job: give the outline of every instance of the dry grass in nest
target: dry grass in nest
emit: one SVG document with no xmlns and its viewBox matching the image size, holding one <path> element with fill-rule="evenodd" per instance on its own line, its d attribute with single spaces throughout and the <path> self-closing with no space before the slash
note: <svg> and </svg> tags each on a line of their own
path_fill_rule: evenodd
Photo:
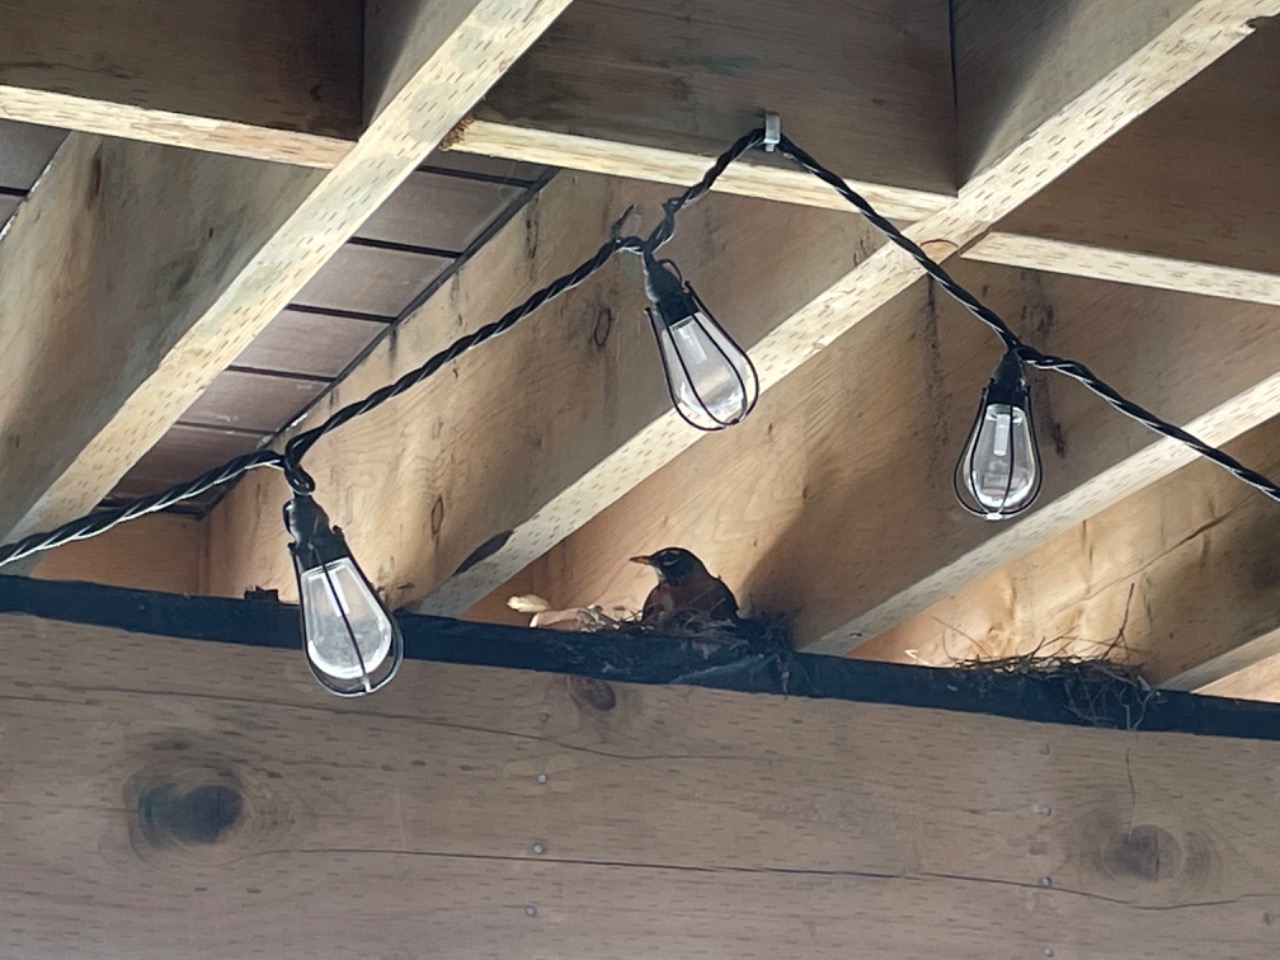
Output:
<svg viewBox="0 0 1280 960">
<path fill-rule="evenodd" d="M 643 621 L 640 612 L 619 608 L 609 614 L 594 607 L 592 619 L 583 625 L 583 631 L 594 633 L 612 633 L 629 636 L 655 636 L 706 642 L 767 644 L 774 647 L 791 648 L 786 619 L 779 615 L 765 614 L 736 621 L 716 620 L 694 612 L 685 613 L 670 621 L 665 622 Z"/>
<path fill-rule="evenodd" d="M 1066 652 L 1066 647 L 1081 643 L 1080 638 L 1066 635 L 1041 641 L 1035 648 L 1025 653 L 1003 657 L 978 657 L 952 660 L 951 667 L 972 677 L 1017 676 L 1033 680 L 1060 684 L 1066 696 L 1068 709 L 1086 723 L 1097 726 L 1138 729 L 1147 707 L 1156 692 L 1143 675 L 1141 663 L 1136 663 L 1124 637 L 1134 590 L 1131 586 L 1120 628 L 1109 641 L 1091 642 L 1098 652 L 1089 656 Z"/>
</svg>

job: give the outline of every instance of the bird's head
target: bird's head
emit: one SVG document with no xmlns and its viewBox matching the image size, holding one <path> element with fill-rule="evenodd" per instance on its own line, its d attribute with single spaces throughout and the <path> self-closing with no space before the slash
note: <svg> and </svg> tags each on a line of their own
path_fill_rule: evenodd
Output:
<svg viewBox="0 0 1280 960">
<path fill-rule="evenodd" d="M 653 567 L 661 583 L 681 584 L 697 576 L 707 574 L 706 568 L 700 559 L 688 550 L 678 547 L 667 547 L 650 555 L 632 557 L 629 561 Z"/>
</svg>

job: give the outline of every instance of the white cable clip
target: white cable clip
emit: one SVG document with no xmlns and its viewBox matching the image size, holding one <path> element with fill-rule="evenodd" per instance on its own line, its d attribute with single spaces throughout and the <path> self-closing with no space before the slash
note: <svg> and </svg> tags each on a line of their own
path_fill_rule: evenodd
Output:
<svg viewBox="0 0 1280 960">
<path fill-rule="evenodd" d="M 764 116 L 764 135 L 762 144 L 765 152 L 774 152 L 776 146 L 780 143 L 781 135 L 780 117 L 777 113 L 765 111 Z"/>
</svg>

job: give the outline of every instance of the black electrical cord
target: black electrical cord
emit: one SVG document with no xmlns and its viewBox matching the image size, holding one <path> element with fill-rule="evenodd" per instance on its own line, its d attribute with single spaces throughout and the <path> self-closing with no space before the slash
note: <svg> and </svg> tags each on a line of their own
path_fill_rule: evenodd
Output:
<svg viewBox="0 0 1280 960">
<path fill-rule="evenodd" d="M 50 530 L 0 546 L 0 566 L 64 544 L 96 536 L 123 522 L 167 508 L 237 478 L 257 467 L 268 466 L 282 469 L 293 491 L 306 494 L 315 490 L 315 482 L 301 466 L 301 458 L 324 435 L 412 388 L 470 349 L 509 330 L 548 301 L 584 282 L 619 252 L 651 253 L 672 239 L 678 213 L 706 194 L 731 162 L 763 141 L 763 130 L 757 129 L 743 136 L 718 157 L 699 182 L 663 203 L 664 217 L 647 238 L 620 235 L 631 208 L 615 223 L 611 236 L 592 257 L 538 291 L 503 316 L 458 339 L 391 384 L 336 411 L 321 424 L 288 440 L 283 453 L 266 449 L 236 458 L 194 479 L 121 506 L 99 510 Z"/>
<path fill-rule="evenodd" d="M 302 467 L 301 459 L 321 437 L 412 388 L 470 349 L 509 330 L 548 301 L 584 282 L 620 251 L 650 256 L 673 237 L 679 212 L 706 194 L 731 163 L 765 141 L 765 130 L 755 129 L 742 136 L 716 159 L 700 181 L 663 203 L 663 217 L 647 238 L 620 235 L 630 208 L 614 226 L 611 236 L 592 257 L 537 292 L 498 319 L 458 339 L 398 380 L 335 412 L 318 426 L 298 434 L 286 443 L 284 453 L 266 450 L 236 458 L 187 482 L 119 507 L 100 510 L 48 531 L 0 546 L 0 566 L 66 543 L 99 535 L 120 523 L 164 509 L 264 465 L 282 469 L 295 493 L 313 493 L 316 483 Z M 993 330 L 1006 346 L 1033 368 L 1053 371 L 1077 381 L 1125 415 L 1160 434 L 1180 442 L 1273 499 L 1280 501 L 1280 486 L 1216 448 L 1128 400 L 1079 362 L 1042 353 L 1020 340 L 1003 319 L 963 287 L 917 245 L 840 178 L 784 135 L 777 142 L 777 151 L 829 185 L 899 247 L 908 253 L 943 289 Z"/>
<path fill-rule="evenodd" d="M 1022 341 L 999 315 L 982 303 L 891 222 L 883 217 L 861 196 L 836 175 L 783 135 L 778 144 L 778 151 L 832 187 L 893 242 L 910 255 L 935 282 L 979 319 L 989 326 L 1009 350 L 1030 366 L 1060 374 L 1074 380 L 1101 398 L 1119 412 L 1157 433 L 1182 443 L 1272 499 L 1280 502 L 1280 487 L 1264 475 L 1245 466 L 1236 459 L 1185 430 L 1160 418 L 1145 408 L 1127 399 L 1080 362 L 1043 353 Z"/>
<path fill-rule="evenodd" d="M 31 535 L 0 547 L 0 566 L 22 559 L 35 553 L 71 542 L 96 536 L 121 523 L 161 510 L 198 495 L 214 487 L 239 477 L 253 469 L 266 466 L 283 468 L 283 456 L 274 450 L 261 450 L 229 461 L 191 480 L 117 507 L 105 508 L 68 522 L 50 531 Z"/>
<path fill-rule="evenodd" d="M 548 301 L 583 282 L 601 268 L 616 252 L 651 253 L 673 238 L 678 213 L 706 194 L 729 165 L 747 151 L 763 141 L 764 130 L 756 129 L 743 136 L 720 155 L 699 181 L 663 203 L 664 217 L 646 239 L 620 236 L 620 231 L 630 213 L 630 207 L 615 224 L 612 238 L 602 245 L 594 256 L 540 290 L 498 319 L 459 339 L 392 383 L 336 411 L 318 426 L 296 435 L 285 446 L 283 468 L 293 490 L 298 493 L 312 493 L 316 487 L 314 481 L 301 466 L 301 459 L 321 437 L 419 384 L 466 351 L 508 330 Z"/>
</svg>

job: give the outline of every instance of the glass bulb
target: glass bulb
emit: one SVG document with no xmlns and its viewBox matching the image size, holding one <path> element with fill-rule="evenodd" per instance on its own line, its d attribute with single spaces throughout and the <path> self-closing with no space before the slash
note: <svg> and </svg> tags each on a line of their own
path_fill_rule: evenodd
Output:
<svg viewBox="0 0 1280 960">
<path fill-rule="evenodd" d="M 357 680 L 377 669 L 384 661 L 391 649 L 394 628 L 388 615 L 350 557 L 343 557 L 299 573 L 300 595 L 308 655 L 317 668 L 332 677 L 347 680 Z M 360 658 L 365 662 L 362 672 Z"/>
<path fill-rule="evenodd" d="M 698 311 L 674 323 L 657 325 L 659 345 L 662 352 L 673 398 L 684 416 L 695 425 L 708 430 L 735 424 L 743 419 L 754 405 L 758 388 L 755 374 L 746 356 L 706 313 Z"/>
<path fill-rule="evenodd" d="M 970 442 L 965 475 L 969 489 L 978 504 L 995 515 L 1012 513 L 1029 504 L 1037 491 L 1038 463 L 1029 417 L 1024 409 L 1004 403 L 994 403 L 986 406 L 982 416 L 974 429 L 974 435 Z"/>
</svg>

